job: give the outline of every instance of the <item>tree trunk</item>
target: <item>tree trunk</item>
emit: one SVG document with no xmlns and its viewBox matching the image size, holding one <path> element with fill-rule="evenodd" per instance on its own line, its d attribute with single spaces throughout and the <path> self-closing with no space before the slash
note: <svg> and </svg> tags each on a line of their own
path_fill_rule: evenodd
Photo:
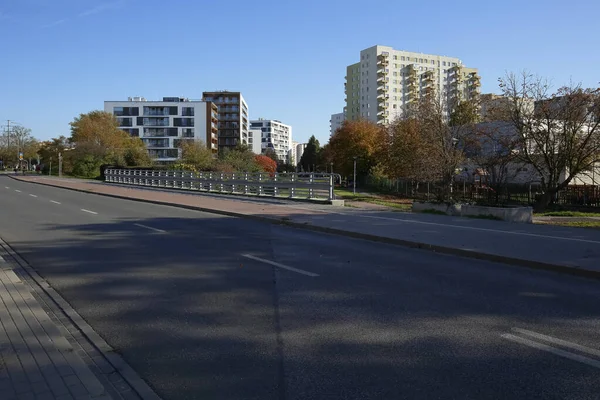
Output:
<svg viewBox="0 0 600 400">
<path fill-rule="evenodd" d="M 556 192 L 552 191 L 546 191 L 546 192 L 542 194 L 540 198 L 536 203 L 534 206 L 534 211 L 537 212 L 542 212 L 546 210 L 547 208 L 551 203 Z"/>
</svg>

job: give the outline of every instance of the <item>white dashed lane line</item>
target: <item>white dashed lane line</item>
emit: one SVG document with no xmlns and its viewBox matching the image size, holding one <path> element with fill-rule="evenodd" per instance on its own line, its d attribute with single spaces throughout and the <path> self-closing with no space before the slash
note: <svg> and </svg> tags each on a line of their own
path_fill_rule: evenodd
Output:
<svg viewBox="0 0 600 400">
<path fill-rule="evenodd" d="M 29 196 L 36 198 L 39 196 L 33 194 L 29 194 Z"/>
<path fill-rule="evenodd" d="M 144 225 L 136 223 L 134 225 L 138 227 L 144 228 L 150 230 L 160 233 L 167 233 L 167 231 L 159 229 Z"/>
<path fill-rule="evenodd" d="M 92 214 L 96 215 L 99 213 L 85 209 L 81 209 L 81 211 Z"/>
<path fill-rule="evenodd" d="M 292 267 L 279 263 L 269 260 L 261 258 L 248 254 L 242 254 L 243 257 L 247 258 L 267 264 L 274 266 L 278 268 L 298 273 L 304 275 L 312 277 L 317 277 L 320 275 L 315 273 L 308 271 Z"/>
<path fill-rule="evenodd" d="M 15 192 L 21 193 L 21 191 L 20 190 L 16 190 L 15 188 Z"/>
<path fill-rule="evenodd" d="M 58 204 L 60 205 L 62 203 L 52 200 L 50 200 L 51 203 Z"/>
</svg>

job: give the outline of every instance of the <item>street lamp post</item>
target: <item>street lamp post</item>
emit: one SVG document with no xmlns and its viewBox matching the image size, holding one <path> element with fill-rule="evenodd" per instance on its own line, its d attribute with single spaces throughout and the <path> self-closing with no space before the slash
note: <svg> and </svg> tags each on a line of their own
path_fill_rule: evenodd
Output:
<svg viewBox="0 0 600 400">
<path fill-rule="evenodd" d="M 354 171 L 353 176 L 353 194 L 356 194 L 356 183 L 357 165 L 357 156 L 353 157 L 353 169 Z"/>
</svg>

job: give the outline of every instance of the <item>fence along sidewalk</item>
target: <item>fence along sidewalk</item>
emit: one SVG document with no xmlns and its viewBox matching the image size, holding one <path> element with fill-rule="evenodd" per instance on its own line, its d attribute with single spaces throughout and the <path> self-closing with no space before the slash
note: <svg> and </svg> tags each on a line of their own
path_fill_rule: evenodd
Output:
<svg viewBox="0 0 600 400">
<path fill-rule="evenodd" d="M 105 181 L 111 183 L 118 183 L 141 186 L 147 186 L 182 189 L 227 194 L 239 194 L 272 197 L 303 199 L 315 201 L 334 200 L 334 181 L 339 178 L 339 174 L 301 173 L 276 173 L 272 174 L 260 173 L 228 173 L 206 172 L 141 170 L 125 169 L 106 169 L 105 174 Z"/>
</svg>

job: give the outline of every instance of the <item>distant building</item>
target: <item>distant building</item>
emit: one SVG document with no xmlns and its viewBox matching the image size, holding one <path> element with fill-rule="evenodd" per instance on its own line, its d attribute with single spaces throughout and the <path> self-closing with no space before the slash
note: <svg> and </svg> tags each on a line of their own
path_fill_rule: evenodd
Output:
<svg viewBox="0 0 600 400">
<path fill-rule="evenodd" d="M 301 159 L 302 156 L 307 145 L 307 143 L 298 143 L 295 148 L 296 161 L 296 165 L 300 163 Z"/>
<path fill-rule="evenodd" d="M 254 128 L 250 127 L 248 139 L 249 143 L 248 143 L 252 150 L 254 154 L 262 154 L 262 133 L 261 128 Z"/>
<path fill-rule="evenodd" d="M 347 120 L 367 119 L 374 122 L 386 124 L 402 114 L 404 107 L 411 103 L 417 102 L 420 98 L 433 94 L 444 104 L 451 108 L 457 101 L 475 99 L 479 96 L 480 80 L 477 69 L 465 67 L 459 58 L 397 50 L 386 46 L 377 45 L 360 51 L 360 62 L 347 66 L 345 87 L 346 99 L 345 111 Z"/>
<path fill-rule="evenodd" d="M 238 144 L 249 145 L 249 126 L 248 107 L 243 97 L 240 92 L 220 91 L 214 91 L 212 92 L 203 92 L 203 100 L 213 102 L 218 106 L 219 121 L 218 126 L 218 147 L 220 151 L 226 148 L 235 148 Z"/>
<path fill-rule="evenodd" d="M 147 147 L 150 156 L 153 160 L 161 162 L 173 162 L 181 157 L 179 146 L 182 140 L 193 140 L 202 142 L 215 153 L 217 152 L 217 130 L 218 118 L 217 107 L 214 103 L 205 101 L 192 101 L 186 98 L 178 97 L 165 97 L 160 101 L 148 101 L 142 97 L 129 97 L 127 101 L 104 101 L 104 111 L 114 115 L 119 123 L 120 129 L 135 137 L 140 137 Z"/>
<path fill-rule="evenodd" d="M 341 113 L 333 114 L 331 115 L 330 124 L 330 137 L 340 128 L 342 124 L 345 119 L 345 113 L 343 112 Z"/>
<path fill-rule="evenodd" d="M 264 153 L 268 147 L 274 150 L 277 157 L 281 162 L 290 163 L 290 156 L 289 151 L 292 145 L 292 127 L 277 120 L 266 120 L 261 118 L 261 119 L 251 121 L 250 126 L 253 131 L 261 131 L 261 152 Z"/>
</svg>

